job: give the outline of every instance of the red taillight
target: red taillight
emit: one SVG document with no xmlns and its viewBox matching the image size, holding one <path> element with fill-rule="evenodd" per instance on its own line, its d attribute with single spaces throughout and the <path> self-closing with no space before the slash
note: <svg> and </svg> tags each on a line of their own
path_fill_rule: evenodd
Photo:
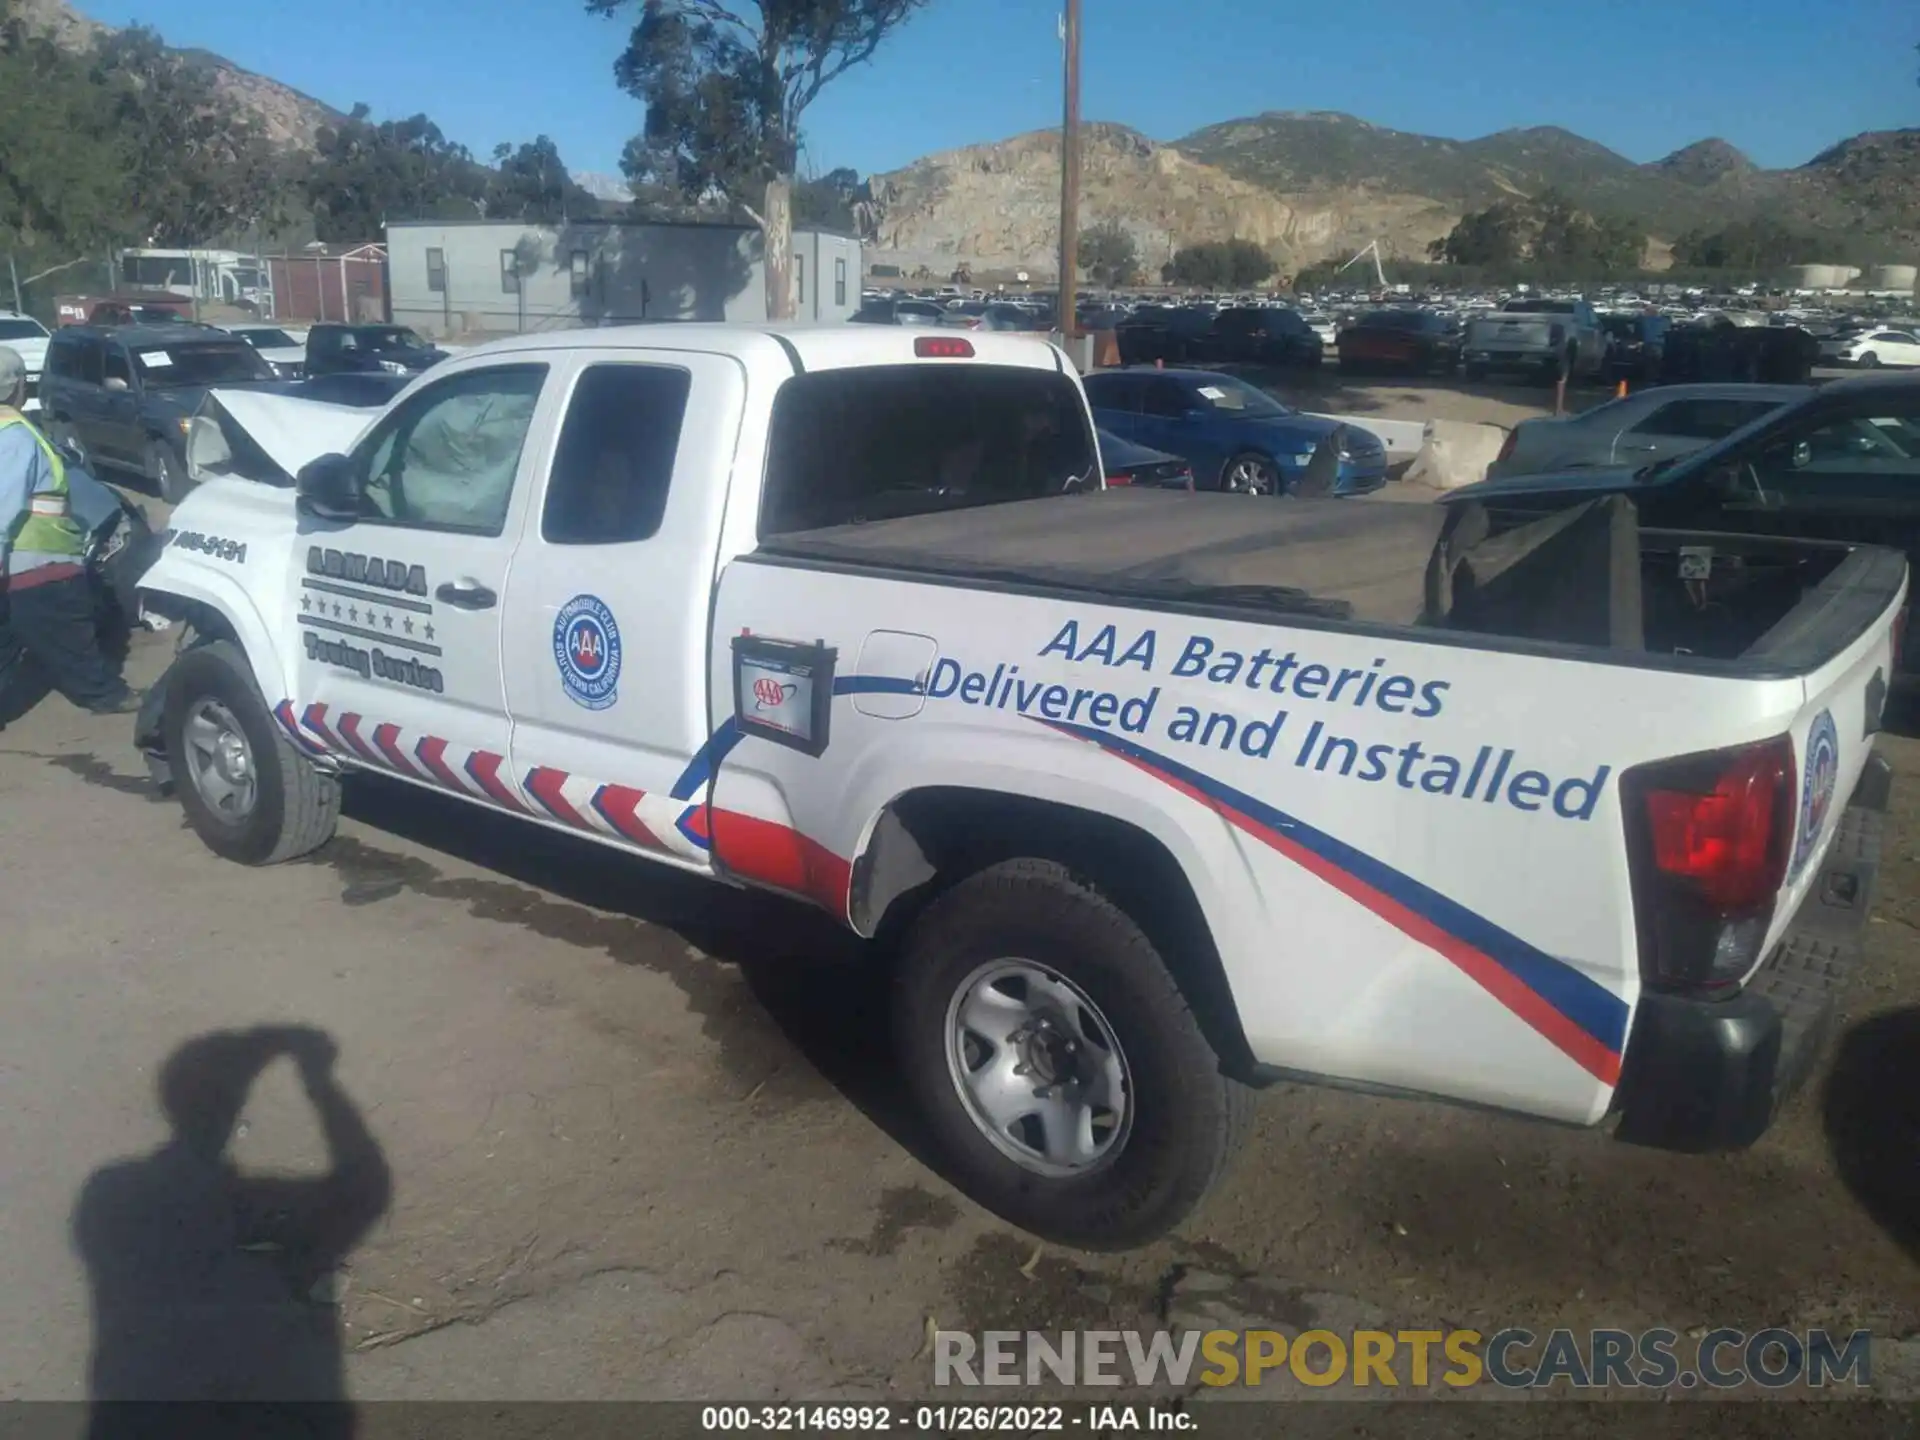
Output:
<svg viewBox="0 0 1920 1440">
<path fill-rule="evenodd" d="M 1744 753 L 1719 777 L 1710 793 L 1700 794 L 1685 790 L 1649 790 L 1645 800 L 1655 866 L 1665 875 L 1692 883 L 1703 900 L 1724 911 L 1745 911 L 1771 899 L 1783 879 L 1787 848 L 1778 832 L 1780 797 L 1789 780 L 1791 762 L 1772 750 Z"/>
<path fill-rule="evenodd" d="M 971 342 L 961 338 L 945 336 L 924 336 L 915 338 L 915 355 L 921 358 L 975 358 L 975 351 Z"/>
<path fill-rule="evenodd" d="M 1892 669 L 1896 674 L 1901 671 L 1901 663 L 1904 647 L 1904 638 L 1909 616 L 1909 610 L 1903 607 L 1894 620 L 1891 636 L 1891 651 Z"/>
<path fill-rule="evenodd" d="M 1105 483 L 1108 488 L 1132 486 L 1132 476 L 1123 473 L 1119 474 L 1108 474 L 1105 478 Z"/>
<path fill-rule="evenodd" d="M 1505 461 L 1511 457 L 1517 447 L 1517 426 L 1508 431 L 1496 458 L 1499 461 Z"/>
<path fill-rule="evenodd" d="M 1622 777 L 1621 791 L 1628 827 L 1643 973 L 1649 983 L 1662 988 L 1714 987 L 1737 982 L 1755 962 L 1785 876 L 1793 840 L 1796 762 L 1791 737 L 1781 736 L 1766 742 L 1637 767 Z"/>
</svg>

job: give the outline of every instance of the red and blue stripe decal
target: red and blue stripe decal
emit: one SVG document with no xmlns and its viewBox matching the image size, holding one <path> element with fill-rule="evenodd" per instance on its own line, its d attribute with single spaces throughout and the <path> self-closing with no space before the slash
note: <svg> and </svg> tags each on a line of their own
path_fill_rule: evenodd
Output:
<svg viewBox="0 0 1920 1440">
<path fill-rule="evenodd" d="M 1575 967 L 1544 952 L 1420 882 L 1336 838 L 1219 781 L 1124 738 L 1102 730 L 1057 722 L 1037 721 L 1059 733 L 1094 744 L 1217 813 L 1235 828 L 1293 861 L 1412 938 L 1443 956 L 1580 1066 L 1606 1085 L 1617 1085 L 1629 1011 L 1625 1002 Z"/>
</svg>

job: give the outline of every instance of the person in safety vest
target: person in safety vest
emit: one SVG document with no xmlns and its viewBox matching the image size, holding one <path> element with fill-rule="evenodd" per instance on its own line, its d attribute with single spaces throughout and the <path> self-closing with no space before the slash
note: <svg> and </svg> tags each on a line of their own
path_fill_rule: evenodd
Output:
<svg viewBox="0 0 1920 1440">
<path fill-rule="evenodd" d="M 85 568 L 86 535 L 70 514 L 67 479 L 60 454 L 19 411 L 25 395 L 25 365 L 16 351 L 0 346 L 0 726 L 18 718 L 56 688 L 78 707 L 104 715 L 136 712 L 140 697 L 128 687 L 118 667 L 103 654 L 96 634 L 93 596 Z"/>
</svg>

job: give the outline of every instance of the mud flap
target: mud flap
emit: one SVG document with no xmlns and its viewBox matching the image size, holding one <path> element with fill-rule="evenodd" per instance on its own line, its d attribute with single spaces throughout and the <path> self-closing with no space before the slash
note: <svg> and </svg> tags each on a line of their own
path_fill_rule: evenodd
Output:
<svg viewBox="0 0 1920 1440">
<path fill-rule="evenodd" d="M 170 793 L 172 785 L 171 766 L 165 750 L 163 721 L 173 675 L 173 666 L 171 665 L 147 692 L 135 719 L 134 739 L 144 758 L 150 778 L 162 794 Z"/>
</svg>

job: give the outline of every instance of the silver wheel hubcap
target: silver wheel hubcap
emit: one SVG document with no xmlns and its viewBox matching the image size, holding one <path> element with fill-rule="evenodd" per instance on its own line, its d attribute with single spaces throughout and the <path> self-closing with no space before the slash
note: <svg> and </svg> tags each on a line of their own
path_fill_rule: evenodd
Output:
<svg viewBox="0 0 1920 1440">
<path fill-rule="evenodd" d="M 250 746 L 234 715 L 217 700 L 205 697 L 193 703 L 182 731 L 187 770 L 197 793 L 212 812 L 230 822 L 244 821 L 253 811 L 258 795 L 257 775 Z"/>
<path fill-rule="evenodd" d="M 1266 474 L 1256 462 L 1242 461 L 1231 465 L 1228 474 L 1228 488 L 1234 492 L 1254 495 L 1263 494 L 1268 487 Z"/>
<path fill-rule="evenodd" d="M 1092 1000 L 1066 978 L 1025 960 L 1001 959 L 981 966 L 957 987 L 948 1008 L 946 1030 L 950 1077 L 969 1117 L 994 1146 L 1025 1170 L 1052 1178 L 1078 1174 L 1116 1155 L 1127 1141 L 1133 1116 L 1133 1089 L 1129 1068 L 1111 1027 Z"/>
</svg>

